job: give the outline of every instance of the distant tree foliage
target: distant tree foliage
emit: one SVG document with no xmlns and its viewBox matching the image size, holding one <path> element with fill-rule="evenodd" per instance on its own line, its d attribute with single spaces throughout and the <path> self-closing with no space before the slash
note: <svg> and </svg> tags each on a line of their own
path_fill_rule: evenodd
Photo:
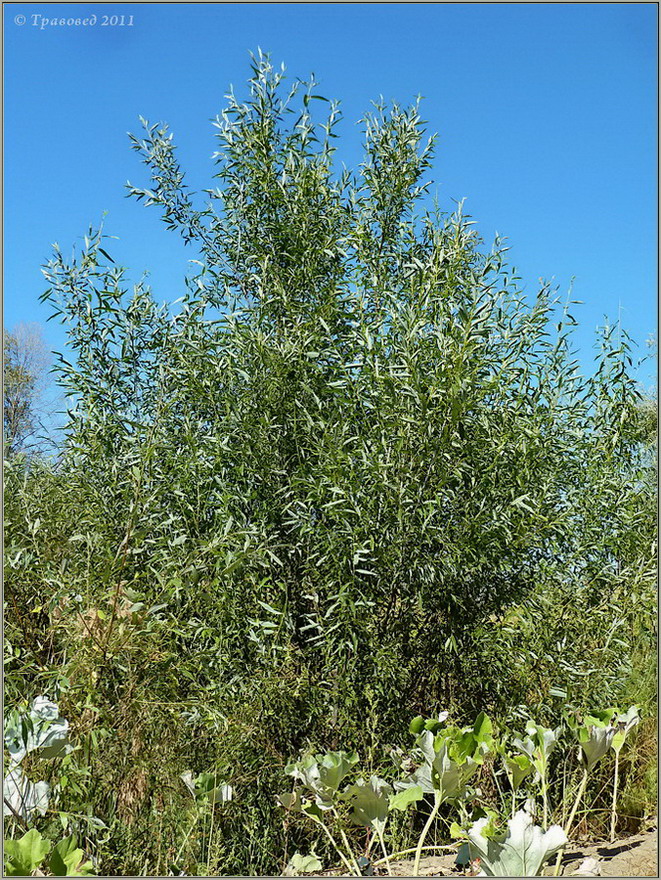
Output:
<svg viewBox="0 0 661 880">
<path fill-rule="evenodd" d="M 42 427 L 44 412 L 44 396 L 51 357 L 38 324 L 19 324 L 12 331 L 4 330 L 3 337 L 4 361 L 4 403 L 3 418 L 5 455 L 11 456 L 20 451 L 26 451 L 37 446 L 39 432 Z"/>
</svg>

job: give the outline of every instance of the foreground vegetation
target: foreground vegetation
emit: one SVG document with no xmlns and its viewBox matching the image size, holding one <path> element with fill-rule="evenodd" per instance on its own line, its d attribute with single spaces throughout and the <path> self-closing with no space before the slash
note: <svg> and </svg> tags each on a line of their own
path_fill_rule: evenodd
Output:
<svg viewBox="0 0 661 880">
<path fill-rule="evenodd" d="M 533 721 L 554 731 L 560 717 L 578 718 L 578 727 L 613 728 L 619 714 L 597 715 L 599 707 L 638 705 L 642 717 L 621 753 L 608 748 L 590 776 L 560 748 L 524 783 L 544 801 L 543 825 L 585 823 L 596 833 L 610 833 L 614 763 L 618 758 L 617 829 L 630 828 L 655 810 L 655 473 L 650 414 L 632 376 L 629 341 L 620 327 L 600 332 L 594 375 L 581 377 L 571 346 L 574 317 L 545 284 L 532 299 L 523 296 L 500 241 L 486 251 L 466 215 L 427 208 L 425 179 L 433 153 L 417 108 L 378 107 L 364 119 L 365 159 L 355 172 L 336 173 L 332 164 L 340 110 L 301 82 L 288 91 L 282 75 L 262 56 L 255 60 L 246 102 L 233 97 L 219 119 L 214 186 L 203 205 L 188 191 L 167 128 L 147 124 L 133 145 L 149 170 L 150 184 L 129 194 L 158 208 L 165 223 L 192 245 L 195 268 L 177 305 L 159 305 L 143 282 L 129 290 L 125 270 L 114 264 L 102 231 L 91 230 L 81 251 L 68 259 L 58 250 L 46 267 L 46 299 L 67 327 L 69 346 L 57 369 L 72 402 L 59 460 L 12 455 L 5 465 L 5 702 L 14 730 L 28 724 L 35 697 L 48 725 L 67 723 L 66 746 L 48 758 L 38 747 L 21 755 L 21 772 L 50 786 L 47 807 L 9 818 L 8 833 L 18 841 L 29 824 L 54 845 L 67 835 L 58 855 L 110 874 L 276 874 L 313 851 L 325 866 L 339 860 L 336 843 L 303 812 L 282 810 L 283 778 L 309 771 L 309 754 L 359 755 L 363 778 L 379 777 L 377 800 L 400 776 L 391 756 L 410 746 L 409 719 L 442 741 L 441 710 L 462 726 L 486 711 L 503 739 Z M 505 809 L 508 770 L 489 745 L 471 753 L 480 789 L 463 824 Z M 448 843 L 451 808 L 433 802 L 440 821 L 428 825 L 423 807 L 390 816 L 386 853 L 415 847 L 422 836 Z M 343 859 L 372 846 L 358 827 L 342 824 Z M 327 117 L 316 124 L 311 111 L 327 106 Z"/>
</svg>

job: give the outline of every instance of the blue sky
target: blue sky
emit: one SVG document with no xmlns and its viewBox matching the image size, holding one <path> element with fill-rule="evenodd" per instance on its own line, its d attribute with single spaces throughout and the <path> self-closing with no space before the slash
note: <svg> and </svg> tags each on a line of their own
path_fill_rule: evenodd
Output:
<svg viewBox="0 0 661 880">
<path fill-rule="evenodd" d="M 106 210 L 105 231 L 120 237 L 110 248 L 117 262 L 130 267 L 134 281 L 147 269 L 157 297 L 170 300 L 179 297 L 191 253 L 162 223 L 157 212 L 125 197 L 125 182 L 144 183 L 141 164 L 128 144 L 127 131 L 139 132 L 138 115 L 170 124 L 192 189 L 210 187 L 214 141 L 211 119 L 221 110 L 230 83 L 240 91 L 249 74 L 249 52 L 262 47 L 295 78 L 314 72 L 324 96 L 341 99 L 344 115 L 342 157 L 349 164 L 360 160 L 361 133 L 357 121 L 379 95 L 407 104 L 420 93 L 429 130 L 439 134 L 432 187 L 445 209 L 461 198 L 488 243 L 496 232 L 506 236 L 527 291 L 533 294 L 539 278 L 554 278 L 564 292 L 574 276 L 574 297 L 585 302 L 574 313 L 581 326 L 576 339 L 586 371 L 590 365 L 595 326 L 618 317 L 642 347 L 657 322 L 657 8 L 652 4 L 37 4 L 4 5 L 5 90 L 4 317 L 8 328 L 20 321 L 45 321 L 49 311 L 37 301 L 45 286 L 39 269 L 56 240 L 65 253 Z M 40 26 L 41 18 L 82 17 L 97 14 L 96 26 Z M 64 345 L 63 330 L 53 321 L 44 328 L 47 341 L 58 350 Z M 102 26 L 102 15 L 133 15 L 133 26 Z M 650 381 L 651 365 L 640 378 Z"/>
</svg>

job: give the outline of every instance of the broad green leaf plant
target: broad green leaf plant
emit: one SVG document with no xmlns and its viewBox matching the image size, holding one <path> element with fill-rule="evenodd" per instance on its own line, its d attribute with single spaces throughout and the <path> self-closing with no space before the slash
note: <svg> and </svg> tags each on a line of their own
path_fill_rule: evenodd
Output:
<svg viewBox="0 0 661 880">
<path fill-rule="evenodd" d="M 10 756 L 9 768 L 3 782 L 3 815 L 13 817 L 25 823 L 36 813 L 44 815 L 49 805 L 50 785 L 44 781 L 33 783 L 26 777 L 20 765 L 28 754 L 36 752 L 43 758 L 50 759 L 68 754 L 72 749 L 69 740 L 69 722 L 59 715 L 58 705 L 42 695 L 33 700 L 28 712 L 11 709 L 4 721 L 4 744 Z"/>
<path fill-rule="evenodd" d="M 612 746 L 617 756 L 629 731 L 639 722 L 638 708 L 633 706 L 625 714 L 616 709 L 593 712 L 580 718 L 574 713 L 566 716 L 581 749 L 583 774 L 574 805 L 565 827 L 549 823 L 549 757 L 561 739 L 562 728 L 551 729 L 529 720 L 525 737 L 495 739 L 490 719 L 482 712 L 472 726 L 462 728 L 447 723 L 447 712 L 435 718 L 416 717 L 409 727 L 416 740 L 409 756 L 394 751 L 397 766 L 410 769 L 407 776 L 390 782 L 374 775 L 367 781 L 362 777 L 341 789 L 341 785 L 358 761 L 356 753 L 305 754 L 300 761 L 288 765 L 285 771 L 299 783 L 291 793 L 279 795 L 278 802 L 287 810 L 305 814 L 325 833 L 346 870 L 355 875 L 362 873 L 342 822 L 347 818 L 341 806 L 350 805 L 348 823 L 372 829 L 374 834 L 365 852 L 369 856 L 373 840 L 379 840 L 387 873 L 391 875 L 393 854 L 388 852 L 385 831 L 391 813 L 406 811 L 411 805 L 423 803 L 426 795 L 433 795 L 433 803 L 414 850 L 413 876 L 419 876 L 420 862 L 426 839 L 442 805 L 450 804 L 458 811 L 461 823 L 451 822 L 451 836 L 465 841 L 473 864 L 478 863 L 486 876 L 538 876 L 547 860 L 557 852 L 556 872 L 584 791 L 587 774 Z M 529 797 L 524 809 L 514 810 L 502 829 L 498 812 L 479 805 L 479 793 L 468 784 L 487 757 L 500 755 L 514 795 L 525 780 L 535 774 L 543 797 L 542 825 L 535 824 L 535 800 Z M 328 824 L 328 816 L 339 831 L 341 846 Z M 508 753 L 514 747 L 519 755 Z"/>
<path fill-rule="evenodd" d="M 603 710 L 594 710 L 584 715 L 574 712 L 567 714 L 567 722 L 579 745 L 579 755 L 583 769 L 582 776 L 571 812 L 565 826 L 565 834 L 569 836 L 579 805 L 585 793 L 590 772 L 612 747 L 615 752 L 615 765 L 610 833 L 613 838 L 616 819 L 616 803 L 619 766 L 619 754 L 628 733 L 639 721 L 639 707 L 633 706 L 625 713 L 621 713 L 618 708 L 610 708 Z M 560 868 L 561 850 L 556 863 L 556 876 Z"/>
<path fill-rule="evenodd" d="M 53 847 L 51 841 L 44 839 L 38 831 L 33 828 L 26 832 L 20 839 L 4 840 L 5 876 L 31 876 L 38 872 L 42 874 L 45 866 L 51 876 L 71 876 L 82 877 L 95 875 L 97 872 L 92 862 L 86 859 L 84 852 L 77 845 L 76 838 L 72 836 L 61 840 Z M 45 862 L 49 852 L 51 857 Z"/>
<path fill-rule="evenodd" d="M 283 876 L 288 877 L 309 874 L 315 874 L 322 870 L 322 863 L 313 851 L 306 856 L 296 852 L 289 861 L 283 872 Z"/>
<path fill-rule="evenodd" d="M 417 736 L 415 752 L 423 761 L 407 781 L 396 783 L 396 788 L 420 790 L 425 794 L 433 794 L 434 799 L 430 814 L 419 838 L 416 850 L 413 871 L 417 875 L 426 838 L 442 804 L 451 801 L 457 801 L 466 795 L 468 783 L 488 754 L 495 749 L 491 721 L 481 712 L 472 727 L 460 728 L 445 724 L 445 717 L 426 720 L 419 716 L 411 723 L 410 732 Z"/>
<path fill-rule="evenodd" d="M 547 826 L 549 814 L 548 793 L 548 780 L 549 758 L 557 743 L 557 732 L 529 720 L 526 726 L 526 738 L 513 738 L 512 744 L 520 753 L 524 760 L 519 762 L 520 772 L 527 766 L 525 758 L 530 762 L 536 772 L 536 776 L 541 788 L 543 803 L 543 826 Z"/>
<path fill-rule="evenodd" d="M 485 759 L 495 748 L 492 725 L 487 716 L 481 713 L 472 726 L 462 728 L 445 724 L 447 712 L 435 719 L 424 719 L 421 715 L 412 721 L 409 731 L 417 737 L 410 757 L 418 766 L 408 778 L 396 780 L 392 786 L 383 779 L 373 775 L 367 782 L 362 778 L 340 790 L 340 784 L 359 759 L 354 753 L 335 752 L 324 755 L 305 755 L 299 762 L 288 765 L 285 771 L 303 785 L 290 793 L 280 795 L 278 801 L 286 810 L 303 812 L 324 831 L 345 867 L 352 873 L 360 875 L 358 864 L 344 829 L 338 808 L 343 802 L 352 808 L 348 819 L 354 824 L 372 829 L 381 846 L 387 871 L 391 873 L 390 857 L 387 850 L 384 834 L 388 818 L 392 811 L 405 811 L 410 805 L 423 801 L 425 794 L 433 794 L 433 806 L 420 835 L 415 849 L 414 872 L 417 876 L 426 838 L 442 804 L 450 802 L 458 803 L 468 795 L 468 783 Z M 339 829 L 343 848 L 337 843 L 324 817 L 325 813 L 331 815 Z"/>
<path fill-rule="evenodd" d="M 611 742 L 611 746 L 615 753 L 615 760 L 612 801 L 610 833 L 610 840 L 615 841 L 617 814 L 617 803 L 619 772 L 619 762 L 620 752 L 625 742 L 628 735 L 631 731 L 640 721 L 640 712 L 639 707 L 634 705 L 629 708 L 626 712 L 615 715 L 614 722 L 616 730 Z"/>
<path fill-rule="evenodd" d="M 360 871 L 338 814 L 338 806 L 340 799 L 339 787 L 346 776 L 359 759 L 354 752 L 348 753 L 339 751 L 316 755 L 310 754 L 304 755 L 300 761 L 287 765 L 285 772 L 301 783 L 301 787 L 295 787 L 293 793 L 280 795 L 278 799 L 281 805 L 290 811 L 300 811 L 321 828 L 350 874 L 360 875 Z M 325 814 L 329 814 L 338 824 L 343 847 L 338 844 L 328 824 Z"/>
<path fill-rule="evenodd" d="M 545 830 L 534 824 L 532 817 L 524 810 L 519 810 L 507 823 L 507 830 L 503 833 L 493 832 L 486 834 L 489 818 L 483 818 L 474 823 L 467 833 L 471 858 L 479 859 L 480 875 L 496 877 L 526 877 L 539 876 L 546 861 L 565 845 L 569 840 L 560 825 L 553 825 Z"/>
<path fill-rule="evenodd" d="M 24 827 L 37 815 L 45 815 L 50 803 L 50 785 L 45 782 L 32 783 L 25 775 L 20 764 L 29 753 L 37 753 L 40 758 L 51 759 L 68 754 L 74 749 L 69 741 L 69 722 L 60 715 L 56 703 L 43 696 L 37 696 L 32 702 L 28 711 L 11 710 L 5 720 L 4 733 L 5 746 L 10 756 L 10 767 L 3 784 L 3 815 L 14 819 Z M 96 869 L 77 844 L 76 837 L 72 835 L 59 841 L 53 848 L 52 841 L 43 838 L 37 828 L 29 828 L 21 838 L 4 840 L 5 868 L 7 876 L 30 875 L 39 869 L 48 853 L 52 851 L 47 866 L 50 873 L 56 876 L 84 876 L 96 874 Z"/>
</svg>

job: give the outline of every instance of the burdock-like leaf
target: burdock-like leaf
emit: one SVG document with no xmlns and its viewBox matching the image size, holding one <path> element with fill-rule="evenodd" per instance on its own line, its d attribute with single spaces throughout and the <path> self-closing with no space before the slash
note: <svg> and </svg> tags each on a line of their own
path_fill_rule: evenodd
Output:
<svg viewBox="0 0 661 880">
<path fill-rule="evenodd" d="M 30 712 L 34 718 L 46 722 L 56 721 L 59 716 L 58 705 L 44 696 L 36 696 L 33 700 Z"/>
<path fill-rule="evenodd" d="M 502 757 L 504 766 L 513 791 L 517 791 L 525 778 L 534 771 L 534 766 L 527 754 L 522 754 L 515 756 L 511 756 L 503 753 Z"/>
<path fill-rule="evenodd" d="M 511 743 L 515 748 L 528 757 L 533 764 L 538 776 L 542 779 L 545 775 L 549 757 L 557 744 L 557 731 L 538 725 L 534 721 L 529 721 L 526 726 L 526 739 L 514 738 Z"/>
<path fill-rule="evenodd" d="M 85 855 L 83 850 L 78 848 L 76 838 L 72 836 L 60 841 L 55 847 L 49 859 L 49 869 L 54 876 L 88 876 L 96 874 L 92 861 L 85 861 Z"/>
<path fill-rule="evenodd" d="M 410 804 L 417 802 L 424 797 L 423 788 L 419 785 L 411 783 L 390 797 L 389 805 L 391 809 L 395 809 L 401 811 L 405 811 Z"/>
<path fill-rule="evenodd" d="M 519 810 L 512 819 L 508 820 L 506 833 L 500 836 L 486 837 L 484 833 L 492 820 L 486 817 L 477 821 L 468 831 L 469 847 L 473 859 L 479 857 L 481 866 L 486 876 L 503 877 L 523 877 L 538 876 L 544 862 L 569 842 L 561 826 L 553 825 L 545 832 L 538 826 L 534 825 L 532 817 L 525 811 Z"/>
<path fill-rule="evenodd" d="M 322 864 L 314 852 L 307 855 L 303 855 L 297 852 L 293 855 L 285 869 L 282 876 L 286 877 L 299 875 L 316 873 L 322 870 Z"/>
<path fill-rule="evenodd" d="M 287 810 L 291 812 L 301 812 L 301 802 L 300 793 L 297 791 L 277 795 L 276 798 L 279 804 Z"/>
<path fill-rule="evenodd" d="M 321 757 L 320 766 L 320 779 L 322 784 L 327 788 L 333 791 L 337 791 L 342 781 L 353 765 L 357 763 L 358 757 L 355 752 L 347 753 L 341 751 L 327 753 Z"/>
<path fill-rule="evenodd" d="M 193 797 L 195 797 L 195 782 L 192 771 L 186 771 L 179 776 Z"/>
<path fill-rule="evenodd" d="M 399 792 L 418 785 L 424 793 L 430 794 L 435 793 L 444 801 L 459 798 L 465 793 L 466 785 L 475 773 L 491 747 L 492 741 L 490 721 L 482 714 L 478 719 L 474 727 L 461 729 L 454 727 L 447 727 L 435 734 L 431 730 L 423 729 L 416 739 L 417 760 L 422 759 L 409 778 L 395 783 L 395 787 Z"/>
<path fill-rule="evenodd" d="M 473 727 L 473 735 L 478 744 L 483 745 L 490 750 L 493 746 L 493 726 L 488 716 L 482 711 L 478 716 Z"/>
<path fill-rule="evenodd" d="M 478 769 L 478 764 L 470 758 L 466 759 L 463 764 L 459 764 L 451 759 L 446 743 L 441 743 L 432 765 L 432 782 L 442 801 L 457 798 L 463 794 L 466 784 Z"/>
<path fill-rule="evenodd" d="M 440 730 L 448 717 L 449 712 L 444 711 L 439 713 L 436 718 L 430 718 L 426 719 L 422 716 L 416 716 L 411 722 L 409 728 L 409 732 L 415 735 L 419 734 L 424 730 L 428 730 L 435 734 Z"/>
<path fill-rule="evenodd" d="M 393 789 L 385 780 L 373 775 L 367 784 L 361 777 L 355 784 L 348 787 L 342 795 L 342 799 L 350 801 L 353 807 L 350 819 L 357 825 L 374 828 L 383 833 L 389 809 L 389 799 Z"/>
<path fill-rule="evenodd" d="M 24 775 L 20 767 L 16 767 L 4 778 L 3 791 L 4 798 L 3 805 L 3 812 L 5 816 L 17 815 L 26 821 L 35 811 L 44 815 L 48 807 L 50 790 L 48 783 L 44 781 L 34 784 Z"/>
<path fill-rule="evenodd" d="M 4 742 L 13 762 L 16 763 L 20 762 L 27 752 L 27 743 L 32 733 L 32 724 L 29 718 L 18 711 L 18 710 L 14 709 L 9 712 L 5 718 L 4 729 Z"/>
<path fill-rule="evenodd" d="M 604 756 L 605 756 L 611 747 L 616 731 L 615 727 L 591 725 L 587 727 L 584 726 L 578 729 L 578 737 L 588 771 Z"/>
<path fill-rule="evenodd" d="M 30 876 L 39 866 L 51 848 L 51 842 L 42 838 L 41 834 L 35 829 L 31 829 L 18 840 L 4 840 L 5 868 L 6 876 Z"/>
<path fill-rule="evenodd" d="M 194 798 L 200 803 L 205 802 L 212 804 L 216 804 L 227 803 L 233 799 L 234 793 L 232 786 L 223 782 L 219 782 L 219 778 L 217 774 L 206 772 L 200 773 L 195 779 L 191 771 L 187 771 L 179 776 Z"/>
<path fill-rule="evenodd" d="M 619 715 L 615 718 L 616 731 L 611 742 L 611 746 L 616 753 L 620 751 L 630 730 L 638 724 L 640 720 L 639 708 L 635 705 L 630 707 L 627 712 Z"/>
<path fill-rule="evenodd" d="M 531 738 L 527 737 L 525 739 L 519 738 L 514 738 L 512 741 L 513 746 L 519 750 L 523 754 L 533 760 L 535 753 L 535 745 Z"/>
<path fill-rule="evenodd" d="M 9 714 L 4 733 L 5 743 L 13 761 L 18 764 L 28 753 L 38 750 L 43 758 L 53 758 L 66 754 L 72 750 L 68 740 L 69 722 L 59 715 L 58 705 L 42 695 L 34 699 L 28 715 L 22 715 L 15 711 Z"/>
<path fill-rule="evenodd" d="M 306 755 L 298 762 L 290 764 L 285 767 L 285 772 L 301 782 L 308 790 L 314 794 L 317 804 L 325 809 L 329 809 L 343 779 L 358 760 L 358 756 L 354 752 L 348 753 L 341 751 L 327 753 L 323 755 Z"/>
</svg>

